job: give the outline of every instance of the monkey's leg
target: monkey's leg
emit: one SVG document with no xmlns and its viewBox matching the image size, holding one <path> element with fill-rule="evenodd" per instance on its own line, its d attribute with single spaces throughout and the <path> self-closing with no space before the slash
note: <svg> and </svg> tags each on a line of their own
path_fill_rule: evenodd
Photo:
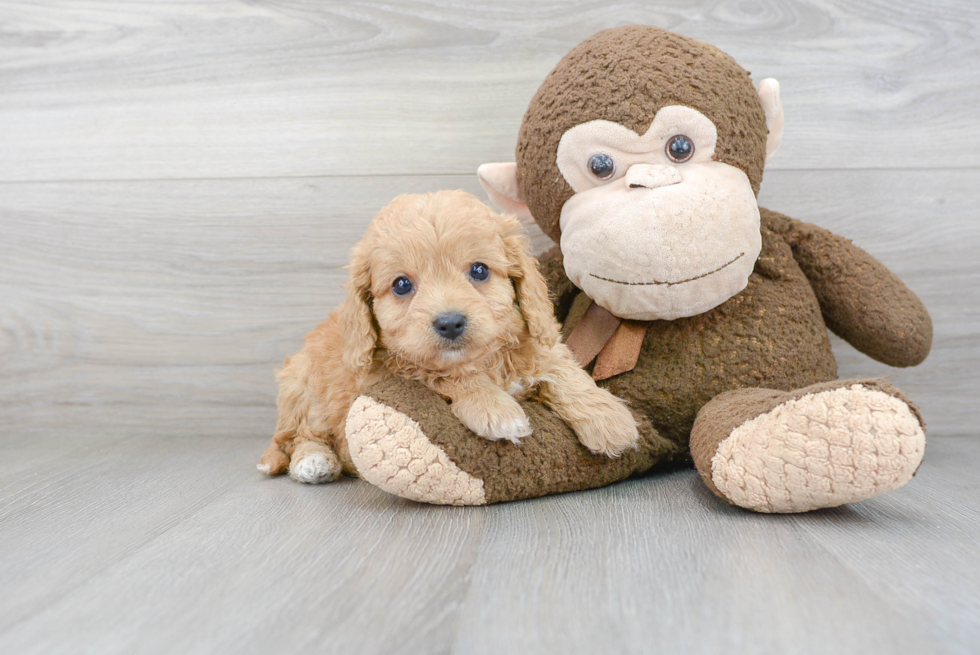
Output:
<svg viewBox="0 0 980 655">
<path fill-rule="evenodd" d="M 534 431 L 518 445 L 507 441 L 490 441 L 477 436 L 462 425 L 442 398 L 419 383 L 391 377 L 372 387 L 354 402 L 347 419 L 347 437 L 351 458 L 363 479 L 384 490 L 415 501 L 437 504 L 481 505 L 604 486 L 644 471 L 676 455 L 679 448 L 656 433 L 647 419 L 640 420 L 640 447 L 614 459 L 593 454 L 580 443 L 574 432 L 549 409 L 535 402 L 521 402 Z"/>
<path fill-rule="evenodd" d="M 910 479 L 922 461 L 925 445 L 924 425 L 918 410 L 902 392 L 880 378 L 826 382 L 789 392 L 750 388 L 724 392 L 701 408 L 691 433 L 691 452 L 699 473 L 714 493 L 734 505 L 761 512 L 801 512 L 860 501 L 900 487 Z"/>
</svg>

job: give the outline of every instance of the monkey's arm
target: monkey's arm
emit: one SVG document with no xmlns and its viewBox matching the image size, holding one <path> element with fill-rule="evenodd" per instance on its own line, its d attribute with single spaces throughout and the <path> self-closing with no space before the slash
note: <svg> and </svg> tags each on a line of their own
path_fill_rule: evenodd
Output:
<svg viewBox="0 0 980 655">
<path fill-rule="evenodd" d="M 920 364 L 929 353 L 932 341 L 932 321 L 922 302 L 898 277 L 872 256 L 846 239 L 820 227 L 763 209 L 763 220 L 790 244 L 795 259 L 808 279 L 816 295 L 826 322 L 830 329 L 866 355 L 891 366 L 906 367 Z"/>
<path fill-rule="evenodd" d="M 558 321 L 564 323 L 574 298 L 579 291 L 564 273 L 563 258 L 560 248 L 556 246 L 539 257 L 539 265 L 541 273 L 547 282 L 550 296 L 554 304 L 555 315 Z"/>
</svg>

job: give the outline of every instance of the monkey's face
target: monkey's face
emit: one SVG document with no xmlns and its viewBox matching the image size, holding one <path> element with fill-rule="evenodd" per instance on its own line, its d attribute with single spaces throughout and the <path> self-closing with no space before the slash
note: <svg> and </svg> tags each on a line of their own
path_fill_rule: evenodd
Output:
<svg viewBox="0 0 980 655">
<path fill-rule="evenodd" d="M 719 134 L 711 120 L 695 109 L 674 105 L 659 110 L 647 132 L 641 136 L 618 123 L 597 119 L 573 127 L 562 135 L 557 152 L 557 168 L 576 194 L 563 204 L 559 221 L 565 270 L 571 281 L 603 307 L 620 317 L 639 320 L 672 319 L 696 315 L 716 307 L 744 289 L 761 249 L 760 216 L 752 185 L 743 170 L 713 159 Z"/>
</svg>

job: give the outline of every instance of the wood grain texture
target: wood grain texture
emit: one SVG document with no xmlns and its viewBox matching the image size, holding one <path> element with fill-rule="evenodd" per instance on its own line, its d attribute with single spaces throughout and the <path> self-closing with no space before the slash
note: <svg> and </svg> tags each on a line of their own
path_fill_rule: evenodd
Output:
<svg viewBox="0 0 980 655">
<path fill-rule="evenodd" d="M 481 194 L 473 176 L 370 177 L 255 180 L 47 183 L 0 184 L 0 220 L 5 234 L 0 244 L 0 434 L 43 433 L 68 429 L 81 434 L 261 434 L 271 431 L 275 418 L 273 369 L 301 345 L 303 336 L 341 300 L 346 255 L 378 208 L 399 193 L 460 187 Z M 980 276 L 980 224 L 975 221 L 980 171 L 774 171 L 764 180 L 762 204 L 851 237 L 903 277 L 933 313 L 936 337 L 933 353 L 923 366 L 902 371 L 877 364 L 838 341 L 842 377 L 887 374 L 921 404 L 932 434 L 974 434 L 980 375 L 980 291 L 973 282 Z"/>
<path fill-rule="evenodd" d="M 974 532 L 980 521 L 976 500 L 980 491 L 980 479 L 976 467 L 980 452 L 976 439 L 956 441 L 971 443 L 965 449 L 947 448 L 945 441 L 933 439 L 927 448 L 928 467 L 924 465 L 919 475 L 907 488 L 907 493 L 883 496 L 873 504 L 858 505 L 848 510 L 835 510 L 835 520 L 825 521 L 801 514 L 791 520 L 818 540 L 825 550 L 842 561 L 847 561 L 859 581 L 879 597 L 886 598 L 905 615 L 916 615 L 928 623 L 931 639 L 941 644 L 948 635 L 966 651 L 976 650 L 980 637 L 980 569 L 965 563 L 980 557 L 980 542 Z M 897 559 L 916 562 L 917 572 L 911 576 L 889 574 L 889 563 Z M 941 599 L 945 596 L 960 598 L 959 602 L 947 606 Z M 918 534 L 914 539 L 904 538 L 911 533 Z"/>
<path fill-rule="evenodd" d="M 51 599 L 63 595 L 174 526 L 233 483 L 233 471 L 244 469 L 244 454 L 236 454 L 237 442 L 233 440 L 162 439 L 132 438 L 89 448 L 82 452 L 66 453 L 37 444 L 37 453 L 45 455 L 45 462 L 17 475 L 4 477 L 0 489 L 0 576 L 5 592 L 0 600 L 0 633 L 43 608 Z M 213 470 L 211 475 L 202 475 L 202 467 Z"/>
<path fill-rule="evenodd" d="M 542 78 L 570 48 L 599 29 L 633 23 L 661 26 L 720 46 L 756 75 L 781 79 L 788 130 L 773 169 L 976 167 L 980 161 L 980 132 L 976 129 L 975 108 L 980 102 L 980 46 L 976 37 L 980 7 L 974 0 L 667 0 L 655 3 L 525 2 L 379 2 L 320 3 L 305 0 L 186 2 L 103 2 L 99 0 L 1 0 L 0 5 L 0 180 L 160 179 L 395 174 L 471 174 L 481 162 L 512 160 L 519 120 Z"/>
<path fill-rule="evenodd" d="M 971 652 L 980 639 L 979 515 L 975 507 L 980 481 L 974 464 L 980 456 L 980 439 L 935 438 L 917 478 L 897 492 L 848 507 L 797 516 L 761 516 L 726 506 L 711 495 L 692 470 L 657 475 L 598 490 L 484 508 L 432 507 L 403 501 L 354 479 L 316 488 L 258 474 L 251 465 L 264 444 L 262 438 L 141 438 L 94 447 L 82 455 L 54 457 L 33 469 L 37 482 L 12 494 L 0 491 L 0 653 L 268 653 L 272 652 L 437 653 L 561 652 L 678 653 L 922 654 Z"/>
<path fill-rule="evenodd" d="M 980 5 L 973 0 L 664 0 L 660 2 L 417 2 L 0 0 L 0 590 L 0 653 L 344 652 L 445 653 L 969 653 L 980 644 L 980 486 L 976 407 L 980 398 L 980 136 L 975 117 L 980 101 Z M 263 477 L 253 469 L 275 421 L 273 369 L 341 299 L 347 253 L 376 211 L 397 194 L 459 187 L 481 195 L 473 172 L 483 162 L 511 160 L 524 108 L 543 78 L 568 49 L 599 29 L 631 23 L 654 24 L 717 44 L 755 74 L 781 79 L 787 134 L 762 186 L 761 204 L 848 236 L 902 276 L 932 311 L 937 340 L 925 365 L 901 371 L 876 364 L 836 340 L 842 377 L 886 373 L 921 405 L 931 434 L 925 463 L 913 483 L 892 494 L 850 507 L 798 516 L 759 516 L 720 505 L 691 470 L 652 476 L 599 490 L 482 509 L 412 505 L 353 479 L 318 488 Z"/>
</svg>

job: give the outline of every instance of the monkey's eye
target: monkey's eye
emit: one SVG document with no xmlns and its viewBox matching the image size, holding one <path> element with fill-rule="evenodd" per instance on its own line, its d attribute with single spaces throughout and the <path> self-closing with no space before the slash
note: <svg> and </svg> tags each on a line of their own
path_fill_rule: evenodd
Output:
<svg viewBox="0 0 980 655">
<path fill-rule="evenodd" d="M 615 172 L 615 163 L 611 157 L 605 154 L 598 154 L 591 156 L 588 162 L 588 166 L 591 173 L 598 179 L 609 179 Z"/>
<path fill-rule="evenodd" d="M 689 138 L 683 135 L 676 135 L 670 138 L 666 146 L 666 153 L 669 159 L 676 163 L 682 163 L 687 161 L 694 155 L 694 144 Z"/>
<path fill-rule="evenodd" d="M 486 281 L 490 276 L 490 269 L 485 264 L 478 262 L 471 264 L 469 275 L 471 279 L 475 281 Z"/>
<path fill-rule="evenodd" d="M 392 285 L 392 291 L 396 296 L 403 297 L 411 293 L 414 289 L 412 282 L 407 277 L 401 276 L 394 281 Z"/>
</svg>

